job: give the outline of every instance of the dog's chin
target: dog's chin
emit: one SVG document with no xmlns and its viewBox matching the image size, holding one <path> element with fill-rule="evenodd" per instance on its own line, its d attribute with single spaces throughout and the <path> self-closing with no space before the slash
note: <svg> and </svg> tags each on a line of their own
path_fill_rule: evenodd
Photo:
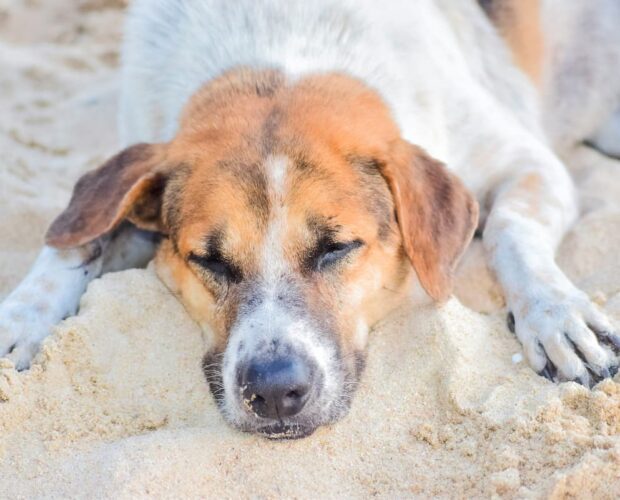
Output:
<svg viewBox="0 0 620 500">
<path fill-rule="evenodd" d="M 314 433 L 320 427 L 333 424 L 344 418 L 348 414 L 349 404 L 340 404 L 338 412 L 332 412 L 320 418 L 316 416 L 308 418 L 301 417 L 289 422 L 283 421 L 269 421 L 271 422 L 251 421 L 242 424 L 229 422 L 239 430 L 264 437 L 271 440 L 294 440 L 307 437 Z"/>
<path fill-rule="evenodd" d="M 318 428 L 314 426 L 295 424 L 288 424 L 280 422 L 279 422 L 265 426 L 258 427 L 254 429 L 246 429 L 246 432 L 250 432 L 262 436 L 271 440 L 292 440 L 304 438 L 309 436 Z"/>
<path fill-rule="evenodd" d="M 229 425 L 241 432 L 253 434 L 272 440 L 292 440 L 301 439 L 310 436 L 320 427 L 333 424 L 344 418 L 349 413 L 351 399 L 349 395 L 340 399 L 331 405 L 334 409 L 321 415 L 313 414 L 306 416 L 298 416 L 289 421 L 280 421 L 249 418 L 248 414 L 233 416 L 226 410 L 226 405 L 223 397 L 216 398 L 220 412 Z"/>
</svg>

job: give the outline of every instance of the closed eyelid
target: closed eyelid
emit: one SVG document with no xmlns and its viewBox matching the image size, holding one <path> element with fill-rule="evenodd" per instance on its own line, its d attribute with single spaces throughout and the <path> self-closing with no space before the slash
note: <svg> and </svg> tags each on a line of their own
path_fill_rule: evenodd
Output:
<svg viewBox="0 0 620 500">
<path fill-rule="evenodd" d="M 313 248 L 308 250 L 304 258 L 304 268 L 308 271 L 320 271 L 334 264 L 338 261 L 345 258 L 348 254 L 363 246 L 364 242 L 360 239 L 356 239 L 348 241 L 338 241 L 334 239 L 331 234 L 326 237 L 322 238 L 317 241 Z"/>
<path fill-rule="evenodd" d="M 242 281 L 243 274 L 240 268 L 223 251 L 223 232 L 222 228 L 216 228 L 203 239 L 204 243 L 203 248 L 192 251 L 187 255 L 186 259 L 188 263 L 193 263 L 212 275 L 217 279 L 223 279 L 235 283 Z"/>
<path fill-rule="evenodd" d="M 198 263 L 210 260 L 218 260 L 227 261 L 224 255 L 223 248 L 223 233 L 222 228 L 218 227 L 202 238 L 202 248 L 198 248 L 189 252 L 186 257 L 185 261 Z"/>
<path fill-rule="evenodd" d="M 238 283 L 243 280 L 243 274 L 239 267 L 232 262 L 218 255 L 203 255 L 192 252 L 187 256 L 187 261 L 195 264 L 206 271 L 217 277 L 218 276 L 234 283 Z"/>
</svg>

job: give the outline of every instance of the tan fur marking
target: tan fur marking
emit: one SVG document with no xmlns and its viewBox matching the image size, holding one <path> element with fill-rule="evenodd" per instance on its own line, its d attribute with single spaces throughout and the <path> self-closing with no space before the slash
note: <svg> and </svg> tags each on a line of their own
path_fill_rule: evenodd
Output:
<svg viewBox="0 0 620 500">
<path fill-rule="evenodd" d="M 543 191 L 543 180 L 539 173 L 528 173 L 516 181 L 507 191 L 504 195 L 504 202 L 516 212 L 534 220 L 540 221 L 544 223 L 543 216 L 541 212 L 541 206 Z"/>
<path fill-rule="evenodd" d="M 536 85 L 540 84 L 544 51 L 544 40 L 541 23 L 540 0 L 498 0 L 491 2 L 487 12 L 506 41 L 512 52 L 517 64 L 530 78 Z"/>
</svg>

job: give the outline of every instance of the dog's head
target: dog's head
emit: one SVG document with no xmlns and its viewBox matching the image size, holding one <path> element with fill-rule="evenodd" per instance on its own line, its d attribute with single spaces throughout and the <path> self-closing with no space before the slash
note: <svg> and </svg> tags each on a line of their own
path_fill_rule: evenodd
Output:
<svg viewBox="0 0 620 500">
<path fill-rule="evenodd" d="M 401 302 L 417 278 L 430 297 L 443 301 L 450 293 L 453 268 L 471 237 L 477 218 L 477 205 L 459 181 L 421 149 L 402 140 L 386 108 L 376 93 L 353 79 L 340 75 L 313 76 L 289 84 L 279 72 L 240 71 L 223 76 L 197 93 L 187 107 L 176 138 L 167 144 L 132 146 L 80 180 L 67 210 L 52 224 L 46 240 L 55 247 L 82 245 L 108 232 L 124 220 L 165 235 L 155 260 L 160 277 L 181 299 L 189 312 L 208 333 L 210 342 L 203 366 L 212 390 L 227 420 L 238 428 L 277 437 L 300 437 L 345 415 L 364 364 L 368 328 Z"/>
</svg>

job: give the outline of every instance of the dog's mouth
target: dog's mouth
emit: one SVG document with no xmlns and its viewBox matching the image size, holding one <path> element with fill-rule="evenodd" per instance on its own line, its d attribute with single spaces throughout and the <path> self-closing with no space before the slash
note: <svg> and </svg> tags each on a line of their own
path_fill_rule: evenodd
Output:
<svg viewBox="0 0 620 500">
<path fill-rule="evenodd" d="M 278 422 L 270 425 L 257 428 L 247 429 L 246 432 L 250 432 L 254 434 L 258 434 L 271 440 L 290 440 L 301 439 L 309 436 L 314 433 L 316 427 L 307 426 L 298 424 L 289 424 L 282 422 Z"/>
</svg>

